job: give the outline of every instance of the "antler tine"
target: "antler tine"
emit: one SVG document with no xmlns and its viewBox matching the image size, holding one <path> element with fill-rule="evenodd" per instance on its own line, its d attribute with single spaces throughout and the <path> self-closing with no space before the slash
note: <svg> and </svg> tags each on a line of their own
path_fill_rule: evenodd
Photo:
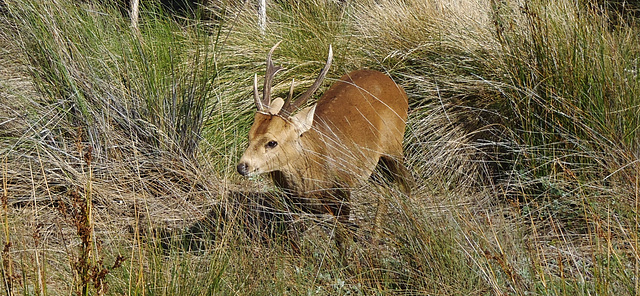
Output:
<svg viewBox="0 0 640 296">
<path fill-rule="evenodd" d="M 333 54 L 332 50 L 332 46 L 330 44 L 328 55 L 327 62 L 315 81 L 309 89 L 305 92 L 297 99 L 295 101 L 290 98 L 285 104 L 282 109 L 286 112 L 292 113 L 299 107 L 305 103 L 315 92 L 319 88 L 328 72 L 332 62 Z"/>
<path fill-rule="evenodd" d="M 289 93 L 288 97 L 286 101 L 287 102 L 291 101 L 293 98 L 294 87 L 295 83 L 295 79 L 292 79 L 291 85 L 290 86 Z"/>
<path fill-rule="evenodd" d="M 271 90 L 272 82 L 274 77 L 279 71 L 283 69 L 282 67 L 278 66 L 274 66 L 272 59 L 272 54 L 282 41 L 280 41 L 273 46 L 269 52 L 267 56 L 266 65 L 267 63 L 267 69 L 265 74 L 265 78 L 263 90 L 263 97 L 261 103 L 264 110 L 268 108 L 270 104 L 271 100 Z"/>
<path fill-rule="evenodd" d="M 254 101 L 256 105 L 257 110 L 260 111 L 264 110 L 265 108 L 262 103 L 262 102 L 259 97 L 258 91 L 257 78 L 257 74 L 254 74 L 254 83 L 253 87 L 254 95 Z"/>
</svg>

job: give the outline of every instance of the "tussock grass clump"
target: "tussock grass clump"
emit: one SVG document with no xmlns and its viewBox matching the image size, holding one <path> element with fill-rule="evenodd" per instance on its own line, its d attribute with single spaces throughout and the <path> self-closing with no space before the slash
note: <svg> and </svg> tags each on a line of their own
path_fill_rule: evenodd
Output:
<svg viewBox="0 0 640 296">
<path fill-rule="evenodd" d="M 119 286 L 112 278 L 115 265 L 122 264 L 130 276 L 129 287 L 144 287 L 143 272 L 147 261 L 146 252 L 155 248 L 141 246 L 143 233 L 153 234 L 156 227 L 183 227 L 170 224 L 176 221 L 187 224 L 206 214 L 201 207 L 208 202 L 204 197 L 217 193 L 216 184 L 205 183 L 200 176 L 205 175 L 196 161 L 203 123 L 213 106 L 209 105 L 212 82 L 216 76 L 213 54 L 205 50 L 216 39 L 197 24 L 184 27 L 155 7 L 146 7 L 139 34 L 128 27 L 128 18 L 110 4 L 80 3 L 73 1 L 44 2 L 34 1 L 7 2 L 4 27 L 19 50 L 13 57 L 26 65 L 34 83 L 27 86 L 38 90 L 39 95 L 27 97 L 21 92 L 16 95 L 16 101 L 3 106 L 3 131 L 7 122 L 18 122 L 3 134 L 0 158 L 3 162 L 3 182 L 8 204 L 5 233 L 10 250 L 35 249 L 31 252 L 6 253 L 13 257 L 6 266 L 14 266 L 4 279 L 14 285 L 5 285 L 7 294 L 23 293 L 52 294 L 77 292 L 103 294 Z M 62 214 L 73 208 L 79 209 L 72 216 Z M 16 75 L 25 75 L 19 67 L 15 67 Z M 87 155 L 91 156 L 91 165 L 87 165 Z M 13 278 L 18 274 L 23 275 L 19 281 Z M 206 173 L 215 179 L 217 173 Z M 198 200 L 194 205 L 185 200 Z M 181 213 L 175 209 L 191 209 Z"/>
<path fill-rule="evenodd" d="M 638 177 L 637 91 L 640 81 L 636 72 L 638 57 L 637 45 L 638 28 L 635 22 L 613 22 L 611 14 L 595 3 L 575 5 L 568 1 L 546 3 L 533 1 L 518 7 L 494 5 L 496 35 L 503 48 L 496 60 L 501 62 L 499 74 L 506 78 L 500 88 L 510 106 L 505 110 L 513 120 L 509 126 L 514 133 L 513 141 L 517 148 L 516 170 L 512 185 L 519 202 L 526 204 L 522 212 L 538 228 L 533 237 L 548 236 L 562 238 L 564 248 L 573 259 L 545 272 L 563 275 L 564 267 L 574 274 L 583 274 L 594 281 L 593 285 L 576 282 L 572 289 L 583 286 L 598 291 L 631 291 L 637 288 L 637 281 L 624 275 L 613 286 L 611 275 L 621 271 L 622 266 L 639 262 L 637 255 L 623 246 L 635 245 L 636 230 Z M 582 245 L 592 257 L 580 257 L 574 245 Z M 544 254 L 550 246 L 540 243 L 540 254 Z M 538 256 L 534 261 L 544 266 L 545 259 Z M 597 236 L 608 233 L 603 241 Z M 601 255 L 610 258 L 602 261 Z M 612 219 L 620 222 L 611 224 Z M 619 236 L 610 233 L 624 233 Z"/>
<path fill-rule="evenodd" d="M 522 135 L 523 144 L 534 147 L 545 146 L 548 152 L 558 151 L 569 157 L 562 162 L 584 164 L 595 161 L 610 173 L 631 162 L 630 155 L 622 155 L 624 150 L 634 151 L 638 144 L 638 119 L 633 106 L 637 104 L 638 82 L 636 70 L 638 57 L 637 44 L 638 28 L 631 25 L 612 27 L 608 16 L 597 6 L 578 7 L 559 4 L 540 5 L 528 4 L 523 7 L 518 22 L 518 31 L 514 30 L 514 21 L 500 18 L 498 10 L 507 8 L 496 8 L 496 29 L 504 51 L 501 61 L 505 62 L 503 69 L 508 76 L 511 89 L 507 91 L 519 129 L 535 132 Z"/>
<path fill-rule="evenodd" d="M 155 146 L 172 149 L 192 156 L 195 151 L 210 94 L 211 83 L 216 75 L 213 58 L 206 49 L 212 39 L 200 28 L 182 29 L 179 24 L 162 15 L 159 8 L 149 7 L 139 35 L 128 28 L 128 19 L 115 7 L 108 5 L 78 5 L 72 2 L 42 3 L 36 1 L 17 4 L 9 3 L 10 11 L 17 21 L 15 30 L 30 64 L 30 70 L 35 78 L 36 86 L 43 92 L 50 103 L 68 116 L 70 121 L 86 128 L 86 136 L 98 154 L 107 153 L 107 147 L 119 147 L 118 138 L 139 139 L 144 143 L 154 142 Z"/>
</svg>

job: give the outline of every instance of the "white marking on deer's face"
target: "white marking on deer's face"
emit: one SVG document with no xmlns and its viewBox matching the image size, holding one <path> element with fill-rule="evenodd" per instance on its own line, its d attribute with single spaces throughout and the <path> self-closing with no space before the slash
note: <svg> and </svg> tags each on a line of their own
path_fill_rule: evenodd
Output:
<svg viewBox="0 0 640 296">
<path fill-rule="evenodd" d="M 255 114 L 254 122 L 249 132 L 249 145 L 240 160 L 237 166 L 238 173 L 245 176 L 251 176 L 283 169 L 291 162 L 297 160 L 302 154 L 302 148 L 300 138 L 302 134 L 310 129 L 313 123 L 313 117 L 315 109 L 315 105 L 304 109 L 286 120 L 282 116 L 259 112 Z"/>
</svg>

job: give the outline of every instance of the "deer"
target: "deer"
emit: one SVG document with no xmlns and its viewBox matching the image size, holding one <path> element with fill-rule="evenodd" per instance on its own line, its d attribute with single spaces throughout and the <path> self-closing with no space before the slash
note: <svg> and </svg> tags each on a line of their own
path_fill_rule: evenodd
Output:
<svg viewBox="0 0 640 296">
<path fill-rule="evenodd" d="M 253 176 L 267 174 L 293 205 L 301 211 L 314 214 L 330 214 L 335 217 L 340 228 L 335 237 L 339 250 L 343 252 L 349 236 L 345 230 L 351 228 L 350 217 L 350 200 L 351 190 L 369 180 L 382 185 L 381 178 L 372 175 L 378 167 L 387 184 L 395 183 L 404 194 L 408 196 L 413 179 L 411 174 L 404 164 L 403 141 L 408 113 L 408 98 L 404 90 L 385 74 L 379 71 L 364 69 L 356 70 L 340 78 L 313 104 L 296 111 L 305 105 L 322 84 L 332 63 L 333 51 L 330 45 L 326 63 L 313 84 L 295 100 L 293 96 L 294 82 L 292 82 L 287 100 L 281 98 L 271 99 L 271 89 L 274 77 L 283 67 L 273 65 L 272 56 L 280 41 L 272 47 L 267 56 L 262 99 L 258 93 L 257 73 L 254 75 L 253 92 L 256 109 L 254 120 L 248 134 L 248 145 L 237 165 L 237 172 L 243 176 Z M 386 210 L 385 202 L 379 201 L 375 219 L 377 229 Z"/>
</svg>

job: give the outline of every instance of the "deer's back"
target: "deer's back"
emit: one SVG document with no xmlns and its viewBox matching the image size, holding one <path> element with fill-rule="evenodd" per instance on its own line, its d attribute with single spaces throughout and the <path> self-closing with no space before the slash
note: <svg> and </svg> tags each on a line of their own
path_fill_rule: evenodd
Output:
<svg viewBox="0 0 640 296">
<path fill-rule="evenodd" d="M 388 76 L 380 72 L 372 70 L 358 70 L 345 75 L 338 81 L 333 84 L 318 101 L 316 112 L 316 119 L 320 125 L 325 124 L 321 129 L 328 129 L 328 133 L 332 133 L 347 145 L 351 142 L 357 145 L 372 148 L 379 146 L 381 142 L 399 138 L 401 144 L 407 118 L 408 104 L 407 96 L 403 89 L 399 86 Z"/>
<path fill-rule="evenodd" d="M 316 130 L 324 143 L 328 156 L 333 158 L 335 164 L 349 171 L 353 170 L 360 171 L 357 175 L 368 175 L 375 165 L 381 155 L 390 155 L 402 158 L 402 142 L 407 118 L 408 104 L 406 93 L 388 76 L 380 72 L 372 70 L 358 70 L 345 75 L 331 86 L 318 101 L 316 110 L 315 119 Z"/>
</svg>

